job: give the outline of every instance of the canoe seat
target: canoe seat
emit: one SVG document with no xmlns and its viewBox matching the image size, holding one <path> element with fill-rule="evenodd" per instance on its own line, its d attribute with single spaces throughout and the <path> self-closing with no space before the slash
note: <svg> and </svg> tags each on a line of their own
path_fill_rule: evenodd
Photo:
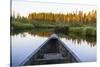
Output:
<svg viewBox="0 0 100 67">
<path fill-rule="evenodd" d="M 58 53 L 46 53 L 48 54 L 44 54 L 44 59 L 49 59 L 47 60 L 51 59 L 49 60 L 54 59 L 63 59 L 63 58 L 62 54 Z"/>
</svg>

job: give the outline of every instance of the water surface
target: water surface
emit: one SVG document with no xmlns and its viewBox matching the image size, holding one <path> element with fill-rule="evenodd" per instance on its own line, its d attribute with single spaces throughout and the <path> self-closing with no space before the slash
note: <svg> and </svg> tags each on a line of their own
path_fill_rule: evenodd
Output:
<svg viewBox="0 0 100 67">
<path fill-rule="evenodd" d="M 12 65 L 19 65 L 33 52 L 44 42 L 45 42 L 52 33 L 48 32 L 50 33 L 46 32 L 22 32 L 24 33 L 19 33 L 11 35 L 12 41 Z M 86 62 L 92 62 L 96 61 L 96 48 L 97 48 L 95 39 L 93 38 L 87 39 L 81 38 L 77 36 L 76 38 L 74 37 L 70 37 L 63 35 L 59 34 L 61 35 L 57 35 L 59 36 L 60 40 L 62 40 L 66 45 L 67 46 L 78 56 L 81 61 Z"/>
</svg>

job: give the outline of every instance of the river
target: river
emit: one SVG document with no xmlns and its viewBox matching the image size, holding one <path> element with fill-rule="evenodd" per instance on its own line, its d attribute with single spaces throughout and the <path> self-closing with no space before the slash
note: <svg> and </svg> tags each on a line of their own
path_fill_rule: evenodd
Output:
<svg viewBox="0 0 100 67">
<path fill-rule="evenodd" d="M 26 31 L 28 32 L 23 32 L 15 33 L 12 35 L 11 36 L 11 53 L 12 59 L 11 57 L 12 63 L 12 65 L 16 66 L 20 64 L 33 52 L 44 42 L 45 42 L 52 33 L 48 32 L 32 32 Z M 78 56 L 81 61 L 86 62 L 95 62 L 96 60 L 96 51 L 97 47 L 96 44 L 96 40 L 93 38 L 87 38 L 89 39 L 83 38 L 78 37 L 80 36 L 71 37 L 65 36 L 60 34 L 59 36 L 60 40 L 64 42 L 66 45 L 67 46 Z"/>
</svg>

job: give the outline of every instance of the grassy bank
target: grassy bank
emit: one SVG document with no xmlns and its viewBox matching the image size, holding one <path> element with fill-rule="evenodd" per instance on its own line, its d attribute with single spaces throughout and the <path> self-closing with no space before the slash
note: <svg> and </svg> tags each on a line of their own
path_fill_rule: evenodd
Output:
<svg viewBox="0 0 100 67">
<path fill-rule="evenodd" d="M 32 24 L 33 23 L 25 23 L 16 22 L 12 23 L 11 29 L 14 30 L 31 30 L 29 29 L 34 30 L 34 28 L 45 29 L 53 29 L 53 32 L 59 33 L 70 34 L 83 35 L 92 36 L 96 36 L 96 27 L 91 25 L 78 25 L 77 23 L 77 27 L 75 24 L 50 24 L 46 23 L 48 24 L 44 24 L 41 22 L 40 24 L 36 23 Z"/>
<path fill-rule="evenodd" d="M 31 29 L 35 27 L 33 25 L 28 23 L 23 23 L 15 22 L 10 25 L 12 25 L 11 28 L 13 30 L 20 30 Z"/>
<path fill-rule="evenodd" d="M 86 27 L 70 27 L 69 30 L 70 34 L 85 35 L 90 36 L 96 36 L 96 28 L 91 26 L 92 27 L 88 26 Z"/>
</svg>

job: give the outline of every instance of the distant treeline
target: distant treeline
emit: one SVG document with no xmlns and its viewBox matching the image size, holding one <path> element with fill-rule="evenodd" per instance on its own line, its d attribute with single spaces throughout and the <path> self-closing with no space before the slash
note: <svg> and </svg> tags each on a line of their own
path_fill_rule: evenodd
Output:
<svg viewBox="0 0 100 67">
<path fill-rule="evenodd" d="M 66 33 L 65 34 L 69 33 L 72 34 L 85 35 L 92 36 L 96 36 L 96 12 L 97 11 L 93 10 L 87 13 L 85 13 L 81 11 L 74 13 L 76 12 L 64 14 L 58 13 L 59 14 L 51 13 L 34 13 L 34 12 L 29 14 L 28 17 L 20 16 L 20 14 L 17 14 L 17 16 L 13 15 L 12 17 L 11 15 L 11 30 L 34 30 L 35 28 L 44 29 L 52 29 L 55 31 L 53 32 L 60 33 L 58 32 L 62 33 Z"/>
<path fill-rule="evenodd" d="M 50 13 L 36 13 L 34 12 L 29 14 L 27 18 L 30 22 L 34 20 L 43 21 L 57 22 L 61 22 L 62 24 L 62 22 L 69 23 L 73 23 L 73 22 L 77 23 L 81 23 L 85 24 L 90 23 L 96 23 L 96 12 L 97 11 L 93 10 L 87 13 L 83 13 L 82 11 L 70 13 L 64 14 L 58 13 L 60 14 Z"/>
</svg>

